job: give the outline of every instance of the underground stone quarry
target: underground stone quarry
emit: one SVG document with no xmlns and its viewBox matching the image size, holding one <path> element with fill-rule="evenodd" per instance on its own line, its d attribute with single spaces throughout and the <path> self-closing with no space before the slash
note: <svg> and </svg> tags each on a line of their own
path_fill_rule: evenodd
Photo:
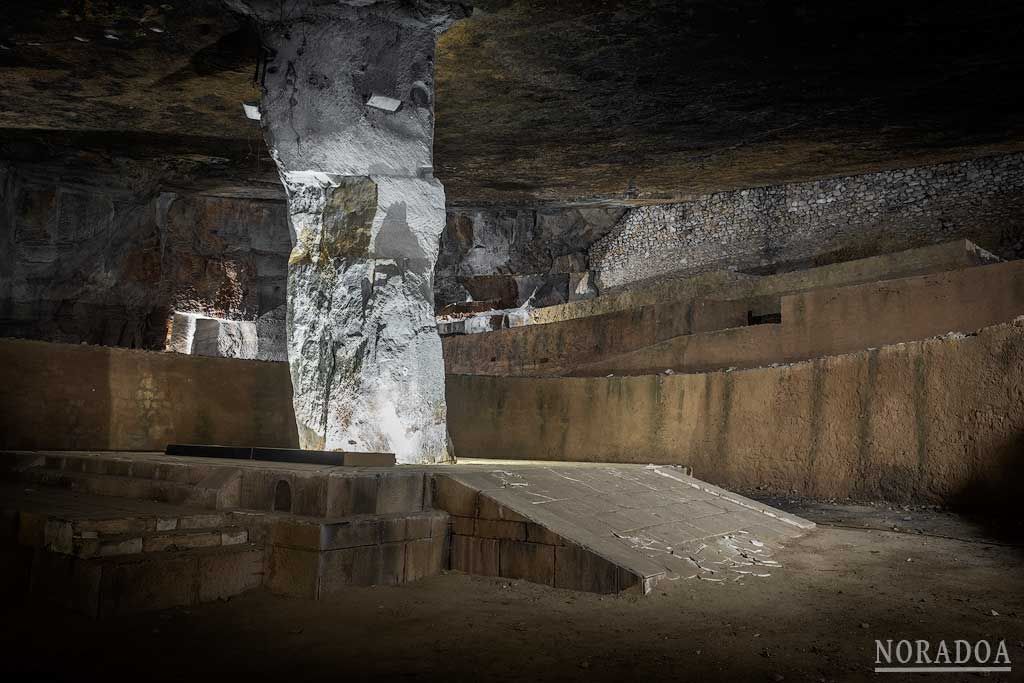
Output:
<svg viewBox="0 0 1024 683">
<path fill-rule="evenodd" d="M 165 3 L 39 0 L 0 12 L 0 585 L 3 589 L 2 669 L 16 678 L 238 676 L 380 679 L 846 681 L 913 678 L 1019 680 L 1024 658 L 1024 529 L 1018 509 L 1024 486 L 1024 107 L 1015 95 L 1024 74 L 1020 3 L 673 0 L 171 0 Z"/>
</svg>

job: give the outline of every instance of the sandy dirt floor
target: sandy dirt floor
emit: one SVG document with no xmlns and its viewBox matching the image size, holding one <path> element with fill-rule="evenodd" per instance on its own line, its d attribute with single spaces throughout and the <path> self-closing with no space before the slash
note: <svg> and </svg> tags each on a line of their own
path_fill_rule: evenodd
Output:
<svg viewBox="0 0 1024 683">
<path fill-rule="evenodd" d="M 776 555 L 784 566 L 769 577 L 720 584 L 690 579 L 661 583 L 651 595 L 605 597 L 546 588 L 522 582 L 448 574 L 407 586 L 352 589 L 321 603 L 284 599 L 260 591 L 214 605 L 99 621 L 34 605 L 9 608 L 2 621 L 3 670 L 49 674 L 38 679 L 87 679 L 100 672 L 106 678 L 177 679 L 220 673 L 249 678 L 286 680 L 609 681 L 712 680 L 733 681 L 1024 680 L 1024 551 L 1016 528 L 993 529 L 940 511 L 773 501 L 820 523 L 821 527 Z M 875 639 L 1005 640 L 1015 669 L 1011 674 L 874 674 Z"/>
</svg>

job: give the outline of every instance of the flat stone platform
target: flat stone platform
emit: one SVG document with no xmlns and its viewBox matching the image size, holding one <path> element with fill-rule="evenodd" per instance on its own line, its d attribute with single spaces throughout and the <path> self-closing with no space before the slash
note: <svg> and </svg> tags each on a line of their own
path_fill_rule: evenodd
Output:
<svg viewBox="0 0 1024 683">
<path fill-rule="evenodd" d="M 781 563 L 771 557 L 785 542 L 814 528 L 815 524 L 691 477 L 681 468 L 669 466 L 505 461 L 469 461 L 437 474 L 455 486 L 438 485 L 437 504 L 453 515 L 453 549 L 459 547 L 463 533 L 478 565 L 486 566 L 495 546 L 487 544 L 486 537 L 518 540 L 522 535 L 513 520 L 527 523 L 526 543 L 545 541 L 556 546 L 551 560 L 554 580 L 538 582 L 599 592 L 637 588 L 645 594 L 660 580 L 694 579 L 715 582 L 757 580 L 781 569 Z M 558 559 L 582 552 L 591 555 L 589 576 L 567 576 Z M 547 554 L 536 549 L 530 554 L 536 570 L 545 577 Z M 498 565 L 504 568 L 504 554 L 518 552 L 514 545 L 498 545 Z M 531 537 L 531 527 L 543 528 L 547 533 Z M 566 551 L 563 546 L 576 546 L 578 550 Z M 472 515 L 474 493 L 477 512 Z M 471 533 L 469 519 L 475 518 Z"/>
<path fill-rule="evenodd" d="M 169 456 L 159 452 L 0 452 L 0 505 L 9 546 L 32 550 L 30 585 L 44 596 L 52 585 L 74 584 L 82 589 L 60 601 L 98 615 L 206 601 L 263 586 L 275 592 L 316 599 L 347 586 L 406 582 L 448 570 L 526 580 L 555 587 L 602 593 L 649 592 L 659 580 L 692 580 L 722 583 L 764 579 L 783 568 L 775 554 L 788 541 L 815 527 L 812 523 L 703 482 L 675 466 L 475 460 L 452 465 L 359 467 Z M 184 572 L 187 580 L 175 582 L 166 577 Z"/>
</svg>

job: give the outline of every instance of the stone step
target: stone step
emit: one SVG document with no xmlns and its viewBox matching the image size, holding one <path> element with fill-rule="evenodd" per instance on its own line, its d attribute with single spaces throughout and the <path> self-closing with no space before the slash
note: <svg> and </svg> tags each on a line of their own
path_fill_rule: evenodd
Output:
<svg viewBox="0 0 1024 683">
<path fill-rule="evenodd" d="M 236 545 L 248 543 L 249 539 L 248 530 L 242 527 L 231 526 L 209 529 L 200 529 L 146 533 L 139 535 L 127 535 L 99 536 L 92 532 L 86 532 L 82 535 L 72 537 L 71 543 L 63 546 L 48 546 L 47 549 L 84 558 L 116 556 Z"/>
<path fill-rule="evenodd" d="M 157 454 L 146 454 L 146 458 L 134 454 L 76 452 L 64 452 L 60 453 L 46 453 L 41 462 L 37 461 L 37 465 L 53 470 L 125 477 L 196 485 L 217 471 L 227 469 L 234 470 L 233 463 L 215 464 L 200 461 L 192 462 L 182 462 L 172 458 L 164 458 Z"/>
<path fill-rule="evenodd" d="M 5 487 L 2 492 L 9 495 L 0 505 L 0 517 L 3 521 L 3 532 L 0 539 L 8 539 L 22 546 L 43 548 L 50 551 L 82 557 L 108 556 L 236 544 L 249 542 L 249 532 L 230 513 L 201 511 L 175 506 L 99 496 L 92 496 L 55 489 L 41 490 L 37 489 L 15 490 Z"/>
<path fill-rule="evenodd" d="M 199 458 L 178 458 L 157 453 L 88 453 L 63 452 L 34 454 L 5 453 L 3 458 L 18 464 L 11 466 L 7 479 L 104 495 L 188 505 L 212 509 L 242 508 L 268 511 L 285 511 L 300 515 L 333 518 L 356 514 L 384 514 L 421 511 L 429 506 L 427 477 L 422 469 L 397 467 L 341 467 Z"/>
<path fill-rule="evenodd" d="M 89 518 L 73 520 L 73 533 L 78 536 L 91 531 L 99 535 L 136 534 L 157 531 L 190 530 L 210 530 L 231 525 L 232 515 L 228 512 L 210 511 L 205 513 L 163 514 L 157 516 L 147 515 L 104 518 L 95 519 Z"/>
<path fill-rule="evenodd" d="M 262 585 L 264 550 L 256 545 L 243 543 L 208 548 L 129 554 L 110 557 L 82 558 L 38 548 L 31 554 L 29 572 L 29 596 L 97 617 L 103 617 L 192 605 L 232 597 Z"/>
<path fill-rule="evenodd" d="M 237 471 L 225 470 L 209 474 L 199 483 L 153 479 L 37 466 L 24 469 L 19 475 L 19 480 L 45 486 L 62 488 L 102 496 L 155 501 L 177 505 L 185 505 L 213 510 L 237 507 L 240 479 Z"/>
</svg>

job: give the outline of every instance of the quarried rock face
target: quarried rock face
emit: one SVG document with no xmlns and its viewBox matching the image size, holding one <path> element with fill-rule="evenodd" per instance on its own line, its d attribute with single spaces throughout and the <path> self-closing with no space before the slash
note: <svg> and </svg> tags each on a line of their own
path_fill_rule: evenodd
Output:
<svg viewBox="0 0 1024 683">
<path fill-rule="evenodd" d="M 174 313 L 180 313 L 195 316 L 260 322 L 285 304 L 285 276 L 290 245 L 285 208 L 280 201 L 224 196 L 179 188 L 186 183 L 163 162 L 137 162 L 115 157 L 86 172 L 54 162 L 0 164 L 0 337 L 18 337 L 68 343 L 83 343 L 190 352 L 192 338 L 188 326 L 175 331 Z M 284 360 L 283 342 L 277 355 L 269 351 L 263 358 Z M 283 312 L 277 317 L 283 332 Z"/>
<path fill-rule="evenodd" d="M 433 107 L 433 64 L 436 35 L 467 13 L 462 5 L 443 2 L 294 2 L 283 19 L 278 3 L 252 1 L 239 4 L 259 20 L 263 42 L 268 51 L 261 113 L 266 137 L 287 193 L 293 244 L 288 271 L 288 352 L 300 442 L 304 448 L 394 452 L 399 462 L 440 462 L 450 459 L 447 436 L 443 360 L 434 317 L 433 270 L 445 221 L 444 191 L 432 173 Z"/>
<path fill-rule="evenodd" d="M 304 203 L 306 210 L 292 217 L 297 239 L 289 262 L 287 327 L 295 409 L 301 442 L 304 448 L 394 452 L 401 462 L 444 461 L 447 457 L 443 363 L 433 310 L 432 271 L 443 221 L 444 197 L 440 182 L 414 178 L 340 177 L 320 188 L 305 185 L 297 189 L 292 206 Z"/>
</svg>

